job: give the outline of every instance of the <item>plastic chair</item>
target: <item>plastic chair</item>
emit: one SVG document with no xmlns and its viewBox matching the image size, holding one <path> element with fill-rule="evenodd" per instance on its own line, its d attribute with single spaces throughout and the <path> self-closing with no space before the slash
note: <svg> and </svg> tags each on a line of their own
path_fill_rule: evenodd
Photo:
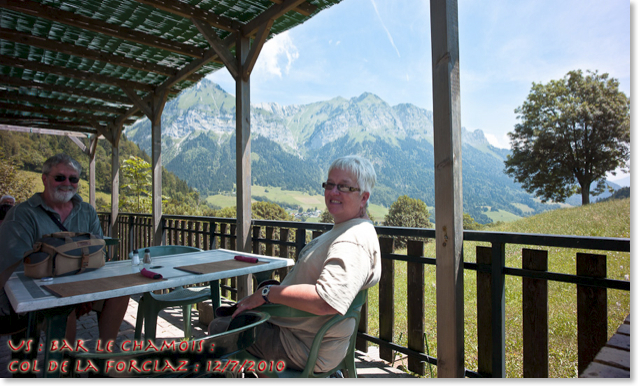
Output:
<svg viewBox="0 0 638 386">
<path fill-rule="evenodd" d="M 251 310 L 235 318 L 226 332 L 200 338 L 187 342 L 188 349 L 180 349 L 180 345 L 185 343 L 178 340 L 165 342 L 156 346 L 164 349 L 159 351 L 142 347 L 132 350 L 133 344 L 122 347 L 123 352 L 116 349 L 111 352 L 91 350 L 87 352 L 81 350 L 68 352 L 71 362 L 68 367 L 71 372 L 71 378 L 86 371 L 89 375 L 104 377 L 211 377 L 226 376 L 231 375 L 222 371 L 226 368 L 230 369 L 234 364 L 227 364 L 230 356 L 247 348 L 253 344 L 256 338 L 256 327 L 268 320 L 271 316 L 266 313 Z M 164 368 L 166 361 L 170 362 L 172 367 L 180 369 L 175 371 Z M 93 366 L 87 372 L 89 360 Z"/>
<path fill-rule="evenodd" d="M 347 377 L 353 378 L 357 378 L 354 356 L 357 332 L 356 330 L 361 316 L 361 308 L 367 300 L 367 288 L 358 293 L 347 312 L 343 315 L 336 314 L 324 324 L 317 333 L 313 341 L 305 367 L 303 371 L 299 371 L 291 369 L 285 369 L 282 371 L 269 372 L 271 371 L 258 372 L 268 377 L 281 378 L 327 378 L 338 370 L 345 371 Z M 355 330 L 349 340 L 348 348 L 345 356 L 337 366 L 327 372 L 321 373 L 315 373 L 314 370 L 322 341 L 326 333 L 331 327 L 340 322 L 353 317 L 355 321 Z M 253 310 L 267 313 L 271 316 L 284 317 L 317 317 L 317 315 L 282 305 L 264 305 Z M 261 360 L 244 350 L 232 357 L 241 360 L 251 360 L 255 363 Z"/>
<path fill-rule="evenodd" d="M 210 287 L 204 287 L 188 288 L 178 287 L 171 292 L 164 294 L 156 294 L 152 292 L 147 292 L 143 294 L 139 302 L 135 332 L 135 340 L 141 340 L 142 326 L 144 323 L 144 333 L 145 339 L 155 339 L 156 335 L 156 330 L 157 318 L 160 311 L 168 307 L 181 306 L 183 311 L 184 327 L 184 336 L 189 339 L 191 334 L 191 306 L 195 304 L 211 298 L 211 291 Z M 152 257 L 156 257 L 170 255 L 203 251 L 201 249 L 188 246 L 182 246 L 168 245 L 166 246 L 160 246 L 148 247 Z M 211 282 L 211 286 L 219 285 L 219 282 Z M 129 259 L 132 258 L 132 252 L 129 252 Z M 141 250 L 143 254 L 145 248 Z"/>
</svg>

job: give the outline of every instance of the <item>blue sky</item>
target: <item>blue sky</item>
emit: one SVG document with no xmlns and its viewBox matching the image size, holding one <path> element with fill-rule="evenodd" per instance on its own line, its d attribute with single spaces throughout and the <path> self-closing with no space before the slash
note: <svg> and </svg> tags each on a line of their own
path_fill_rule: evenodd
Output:
<svg viewBox="0 0 638 386">
<path fill-rule="evenodd" d="M 517 121 L 514 109 L 522 104 L 529 93 L 532 82 L 542 83 L 561 78 L 572 69 L 597 70 L 619 80 L 621 90 L 630 96 L 630 2 L 623 0 L 459 0 L 459 34 L 461 73 L 461 123 L 469 130 L 481 129 L 492 144 L 502 148 L 510 148 L 506 133 L 512 131 Z M 301 25 L 274 38 L 265 45 L 251 77 L 251 103 L 274 102 L 281 104 L 304 104 L 338 97 L 351 98 L 370 91 L 390 104 L 411 103 L 431 111 L 432 103 L 429 1 L 415 0 L 345 0 Z M 234 95 L 234 81 L 225 69 L 207 77 Z"/>
</svg>

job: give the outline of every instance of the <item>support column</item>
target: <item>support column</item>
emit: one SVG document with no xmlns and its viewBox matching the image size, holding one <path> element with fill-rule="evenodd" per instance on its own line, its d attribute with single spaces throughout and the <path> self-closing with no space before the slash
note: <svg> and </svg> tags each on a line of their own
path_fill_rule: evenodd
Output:
<svg viewBox="0 0 638 386">
<path fill-rule="evenodd" d="M 98 137 L 96 134 L 89 139 L 89 203 L 96 209 L 96 190 L 95 183 L 96 185 L 95 164 L 95 159 Z"/>
<path fill-rule="evenodd" d="M 156 94 L 153 96 L 151 124 L 152 128 L 152 209 L 153 231 L 153 245 L 160 246 L 163 242 L 163 230 L 161 222 L 162 214 L 162 176 L 161 172 L 162 168 L 161 157 L 161 117 L 168 93 L 158 95 Z"/>
<path fill-rule="evenodd" d="M 462 203 L 461 146 L 460 94 L 459 67 L 458 21 L 458 5 L 456 0 L 430 0 L 430 9 L 432 46 L 434 146 L 435 152 L 435 186 L 436 258 L 438 377 L 464 377 L 464 328 L 463 265 L 462 244 L 463 240 Z"/>
<path fill-rule="evenodd" d="M 237 215 L 237 238 L 236 247 L 238 251 L 251 252 L 251 239 L 250 235 L 251 225 L 251 179 L 250 108 L 250 77 L 236 77 L 236 185 Z M 246 37 L 239 37 L 235 48 L 240 69 L 244 67 L 246 59 L 248 56 L 250 39 Z M 252 282 L 250 274 L 239 278 L 237 283 L 239 299 L 252 293 Z"/>
<path fill-rule="evenodd" d="M 117 218 L 119 214 L 119 182 L 120 176 L 119 153 L 119 146 L 112 146 L 112 150 L 111 163 L 112 167 L 111 170 L 112 174 L 111 191 L 111 208 L 110 231 L 110 237 L 117 238 L 119 237 L 117 222 Z"/>
</svg>

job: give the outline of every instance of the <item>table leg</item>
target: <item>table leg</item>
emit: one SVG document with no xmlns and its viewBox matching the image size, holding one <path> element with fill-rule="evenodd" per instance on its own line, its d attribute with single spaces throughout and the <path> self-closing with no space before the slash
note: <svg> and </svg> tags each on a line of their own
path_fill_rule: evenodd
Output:
<svg viewBox="0 0 638 386">
<path fill-rule="evenodd" d="M 60 377 L 59 366 L 60 366 L 65 353 L 59 350 L 66 333 L 66 324 L 68 316 L 75 306 L 71 307 L 60 307 L 43 311 L 45 316 L 46 340 L 44 350 L 44 377 Z M 51 369 L 54 371 L 48 371 L 50 366 L 57 364 L 59 369 Z M 53 342 L 57 345 L 57 349 L 51 351 Z"/>
<path fill-rule="evenodd" d="M 211 295 L 211 300 L 213 311 L 213 315 L 215 315 L 215 310 L 221 306 L 221 298 L 220 285 L 219 280 L 213 280 L 215 281 L 210 281 Z"/>
</svg>

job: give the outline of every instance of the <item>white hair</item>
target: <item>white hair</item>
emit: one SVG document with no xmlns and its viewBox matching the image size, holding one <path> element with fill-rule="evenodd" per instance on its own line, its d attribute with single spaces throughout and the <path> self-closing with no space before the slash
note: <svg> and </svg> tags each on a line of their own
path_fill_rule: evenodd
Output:
<svg viewBox="0 0 638 386">
<path fill-rule="evenodd" d="M 329 173 L 334 169 L 343 170 L 349 172 L 355 176 L 357 184 L 360 189 L 360 195 L 364 192 L 370 193 L 376 182 L 376 174 L 373 165 L 366 159 L 360 156 L 354 155 L 341 157 L 333 161 L 329 169 Z"/>
</svg>

